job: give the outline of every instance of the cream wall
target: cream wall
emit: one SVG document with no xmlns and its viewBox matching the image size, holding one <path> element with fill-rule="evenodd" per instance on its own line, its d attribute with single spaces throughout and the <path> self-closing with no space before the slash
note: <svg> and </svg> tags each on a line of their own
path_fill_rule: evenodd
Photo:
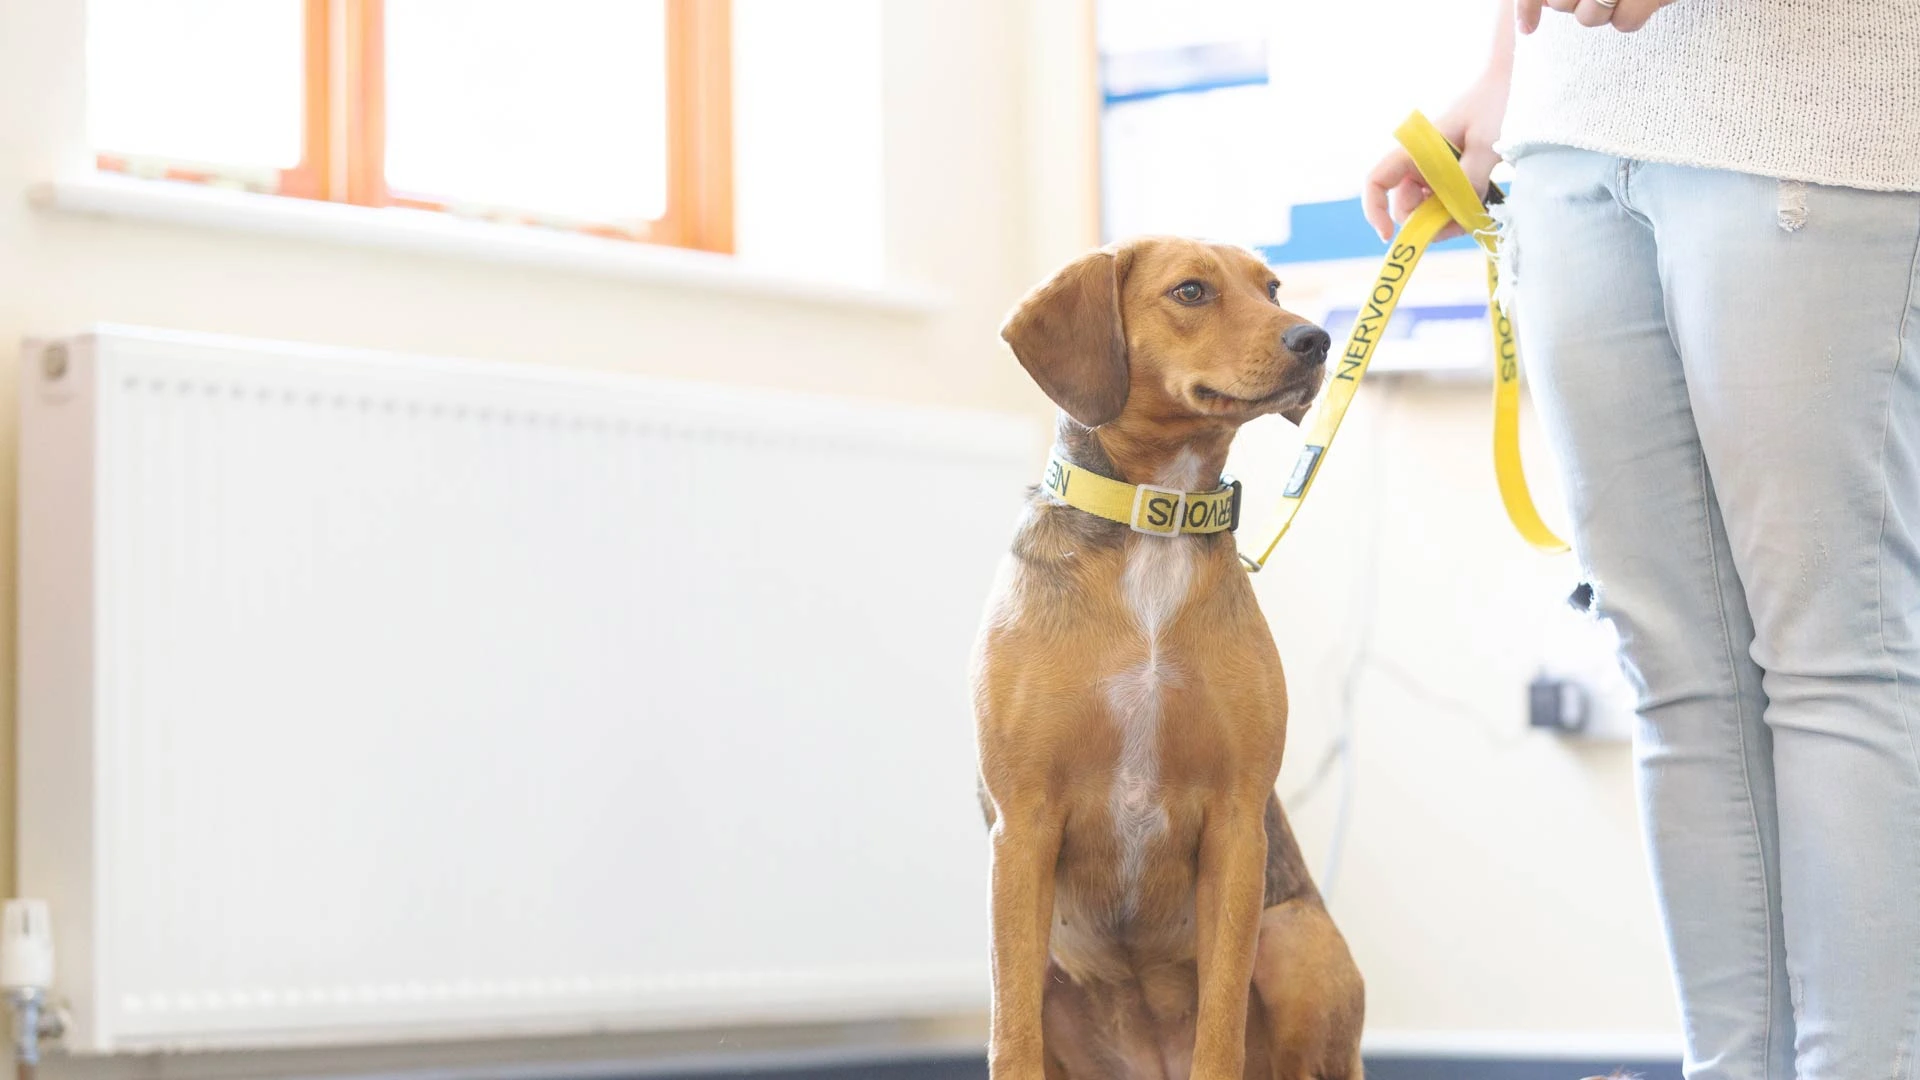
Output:
<svg viewBox="0 0 1920 1080">
<path fill-rule="evenodd" d="M 757 73 L 743 70 L 743 127 L 761 135 L 740 156 L 757 174 L 742 184 L 741 245 L 766 265 L 802 273 L 822 261 L 853 277 L 879 277 L 910 283 L 936 298 L 926 311 L 731 294 L 558 271 L 54 213 L 29 206 L 25 191 L 84 162 L 82 25 L 77 1 L 0 0 L 0 342 L 110 321 L 472 357 L 569 365 L 884 398 L 1019 409 L 1038 409 L 993 334 L 1007 302 L 1027 285 L 1019 83 L 980 75 L 1001 65 L 1022 13 L 1015 3 L 937 0 L 887 5 L 877 34 L 833 39 L 853 52 L 821 61 L 848 94 L 863 71 L 887 90 L 839 110 L 866 111 L 872 139 L 842 121 L 827 144 L 780 139 L 796 118 L 779 110 L 799 92 L 786 74 L 748 86 Z M 7 347 L 0 433 L 0 565 L 12 582 L 16 373 Z M 825 185 L 842 206 L 782 203 L 790 186 L 765 183 L 764 168 L 804 173 L 825 167 L 835 156 L 855 163 L 849 183 Z M 766 24 L 790 18 L 793 6 L 774 0 L 739 0 L 744 69 L 769 56 Z M 875 20 L 880 0 L 830 0 L 806 5 L 813 19 Z M 11 768 L 0 793 L 0 886 L 11 883 Z M 0 655 L 12 657 L 13 600 L 10 586 L 0 596 Z M 0 745 L 11 746 L 11 689 L 0 714 Z"/>
<path fill-rule="evenodd" d="M 1257 585 L 1289 671 L 1292 720 L 1281 792 L 1295 792 L 1348 714 L 1354 733 L 1351 814 L 1332 907 L 1369 979 L 1369 1027 L 1388 1044 L 1591 1050 L 1599 1057 L 1676 1049 L 1677 1022 L 1634 807 L 1629 747 L 1622 743 L 1587 743 L 1525 729 L 1525 684 L 1555 655 L 1572 614 L 1561 602 L 1579 578 L 1571 559 L 1539 556 L 1517 538 L 1503 516 L 1491 473 L 1489 385 L 1436 385 L 1382 380 L 1364 390 L 1307 508 Z M 1294 818 L 1317 872 L 1324 876 L 1342 792 L 1339 773 Z M 1557 506 L 1549 463 L 1537 445 L 1529 447 L 1537 497 Z"/>
<path fill-rule="evenodd" d="M 557 271 L 53 213 L 30 207 L 21 193 L 84 159 L 77 3 L 0 0 L 0 342 L 102 320 L 1026 411 L 1044 407 L 993 337 L 1004 308 L 1041 272 L 1084 246 L 1091 232 L 1089 57 L 1073 44 L 1086 27 L 1084 8 L 1064 0 L 837 0 L 816 9 L 848 19 L 885 8 L 878 37 L 837 71 L 846 95 L 869 76 L 885 88 L 876 110 L 838 129 L 840 159 L 861 163 L 838 212 L 872 211 L 841 229 L 789 186 L 742 179 L 742 246 L 773 266 L 805 267 L 810 244 L 847 274 L 923 285 L 940 299 L 926 311 L 730 294 Z M 1483 387 L 1370 386 L 1296 531 L 1258 584 L 1289 668 L 1295 715 L 1283 790 L 1291 790 L 1334 732 L 1348 660 L 1364 644 L 1391 665 L 1362 668 L 1351 705 L 1357 750 L 1350 831 L 1333 906 L 1369 978 L 1373 1030 L 1436 1046 L 1605 1044 L 1621 1036 L 1670 1036 L 1676 1027 L 1633 816 L 1626 750 L 1525 734 L 1520 708 L 1543 618 L 1574 581 L 1571 567 L 1534 556 L 1509 535 L 1491 488 Z M 7 348 L 0 439 L 0 669 L 9 685 L 0 709 L 0 745 L 11 746 L 15 375 Z M 754 102 L 764 140 L 742 149 L 742 167 L 811 164 L 777 93 Z M 1256 507 L 1291 459 L 1284 426 L 1270 420 L 1238 457 Z M 1297 817 L 1312 858 L 1323 864 L 1340 791 L 1335 783 Z M 0 769 L 0 894 L 11 884 L 11 768 Z M 743 17 L 757 5 L 794 10 L 782 0 L 739 0 Z"/>
</svg>

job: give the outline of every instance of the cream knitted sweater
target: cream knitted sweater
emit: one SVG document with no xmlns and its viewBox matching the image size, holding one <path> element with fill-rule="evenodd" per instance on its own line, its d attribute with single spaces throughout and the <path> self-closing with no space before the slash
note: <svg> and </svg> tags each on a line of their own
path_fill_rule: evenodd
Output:
<svg viewBox="0 0 1920 1080">
<path fill-rule="evenodd" d="M 1516 44 L 1511 96 L 1499 150 L 1510 159 L 1544 145 L 1571 146 L 1642 160 L 1718 168 L 1832 185 L 1881 190 L 1920 190 L 1920 0 L 1677 0 L 1637 33 L 1582 28 L 1568 15 L 1545 11 L 1540 29 Z"/>
</svg>

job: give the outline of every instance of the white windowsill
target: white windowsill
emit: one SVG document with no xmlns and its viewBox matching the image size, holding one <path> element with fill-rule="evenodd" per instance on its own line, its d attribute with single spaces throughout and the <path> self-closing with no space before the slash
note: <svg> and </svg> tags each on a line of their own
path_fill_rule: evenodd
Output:
<svg viewBox="0 0 1920 1080">
<path fill-rule="evenodd" d="M 564 271 L 672 287 L 799 301 L 909 315 L 927 315 L 945 306 L 942 296 L 917 286 L 873 286 L 817 280 L 755 266 L 734 257 L 523 226 L 468 220 L 433 212 L 400 208 L 368 208 L 101 173 L 36 185 L 28 194 L 35 206 L 63 213 L 164 223 Z"/>
</svg>

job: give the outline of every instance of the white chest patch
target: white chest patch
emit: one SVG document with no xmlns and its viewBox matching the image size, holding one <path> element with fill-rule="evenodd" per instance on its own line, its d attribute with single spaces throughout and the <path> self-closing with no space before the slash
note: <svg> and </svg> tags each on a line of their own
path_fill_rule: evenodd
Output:
<svg viewBox="0 0 1920 1080">
<path fill-rule="evenodd" d="M 1162 635 L 1187 601 L 1195 569 L 1197 539 L 1189 537 L 1133 537 L 1122 583 L 1123 595 L 1146 647 L 1146 660 L 1108 678 L 1105 688 L 1110 713 L 1121 735 L 1121 752 L 1109 798 L 1109 809 L 1119 845 L 1123 919 L 1131 915 L 1149 846 L 1167 829 L 1167 815 L 1159 800 L 1159 736 L 1165 690 L 1180 685 L 1184 673 L 1162 644 Z M 1154 484 L 1190 491 L 1198 481 L 1198 462 L 1184 452 Z"/>
</svg>

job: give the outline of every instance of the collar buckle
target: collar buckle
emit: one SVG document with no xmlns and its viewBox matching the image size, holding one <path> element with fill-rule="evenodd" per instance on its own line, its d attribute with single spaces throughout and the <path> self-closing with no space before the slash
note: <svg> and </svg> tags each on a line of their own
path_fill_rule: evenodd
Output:
<svg viewBox="0 0 1920 1080">
<path fill-rule="evenodd" d="M 1187 509 L 1187 493 L 1181 489 L 1161 487 L 1149 484 L 1136 485 L 1129 526 L 1133 531 L 1147 535 L 1163 537 L 1177 537 L 1182 531 Z M 1159 512 L 1164 499 L 1147 500 L 1150 493 L 1159 496 L 1172 497 L 1173 504 L 1167 527 L 1159 528 L 1142 524 L 1142 509 Z"/>
<path fill-rule="evenodd" d="M 1226 531 L 1232 533 L 1236 532 L 1240 523 L 1243 489 L 1242 483 L 1235 478 L 1223 476 L 1222 478 L 1231 489 L 1232 493 L 1229 504 L 1229 518 Z"/>
</svg>

